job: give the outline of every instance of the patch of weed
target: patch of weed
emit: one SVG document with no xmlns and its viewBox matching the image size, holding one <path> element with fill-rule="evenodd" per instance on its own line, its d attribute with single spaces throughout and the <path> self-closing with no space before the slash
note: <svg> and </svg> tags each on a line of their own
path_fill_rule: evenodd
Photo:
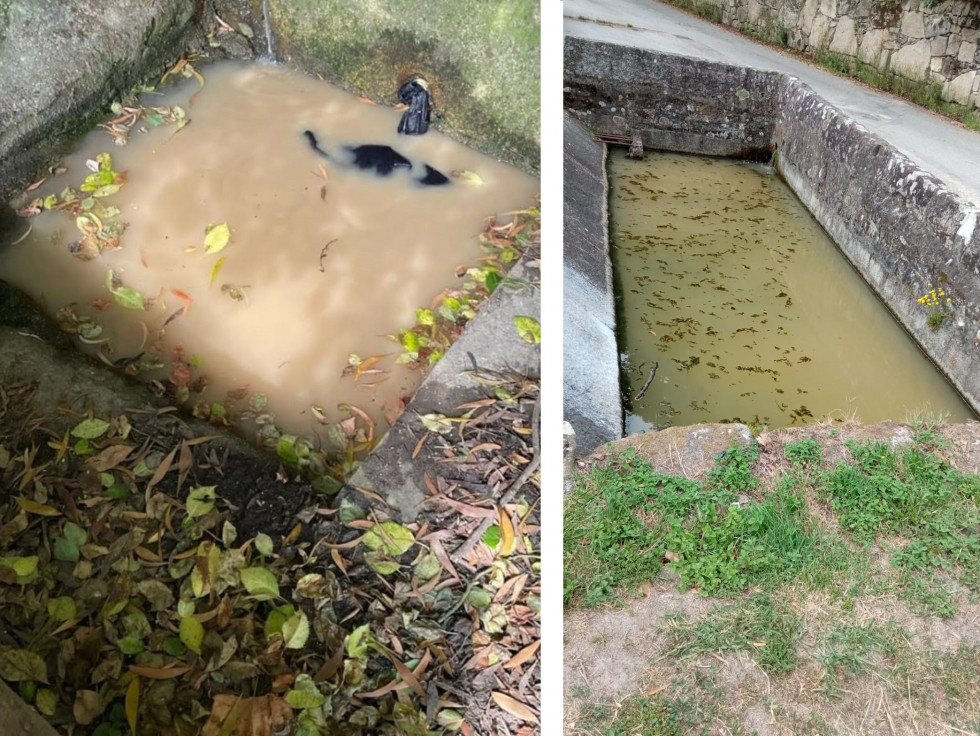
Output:
<svg viewBox="0 0 980 736">
<path fill-rule="evenodd" d="M 714 609 L 697 621 L 692 621 L 680 614 L 666 617 L 661 632 L 669 637 L 673 645 L 669 656 L 730 651 L 749 651 L 763 669 L 770 673 L 788 672 L 795 668 L 797 661 L 796 649 L 803 630 L 803 620 L 785 605 L 776 601 L 767 593 L 756 593 L 737 603 Z"/>
<path fill-rule="evenodd" d="M 897 534 L 909 540 L 892 555 L 891 562 L 902 569 L 927 575 L 938 569 L 945 570 L 974 592 L 980 588 L 980 510 L 977 503 L 978 479 L 953 469 L 939 454 L 926 451 L 920 444 L 897 452 L 882 443 L 860 443 L 848 442 L 855 464 L 840 463 L 837 468 L 824 474 L 818 492 L 838 515 L 841 527 L 858 539 L 867 543 L 884 534 Z M 949 599 L 929 593 L 921 588 L 908 591 L 912 599 L 935 610 L 948 610 Z"/>
<path fill-rule="evenodd" d="M 900 629 L 892 621 L 882 626 L 873 621 L 863 624 L 843 623 L 832 630 L 820 645 L 814 658 L 825 667 L 823 682 L 824 693 L 829 697 L 837 697 L 842 691 L 841 683 L 848 678 L 865 674 L 875 665 L 875 655 L 886 657 L 894 657 L 899 653 L 898 641 L 901 634 Z"/>
<path fill-rule="evenodd" d="M 788 443 L 784 445 L 784 452 L 787 459 L 792 463 L 797 466 L 805 468 L 819 466 L 823 461 L 823 456 L 821 448 L 818 442 L 812 438 L 807 438 L 794 443 Z"/>
<path fill-rule="evenodd" d="M 564 546 L 565 566 L 564 601 L 596 605 L 658 576 L 664 559 L 681 578 L 682 588 L 695 587 L 704 595 L 734 595 L 750 585 L 769 587 L 801 574 L 814 585 L 823 585 L 846 564 L 843 543 L 819 531 L 800 498 L 791 494 L 772 495 L 763 501 L 738 502 L 739 493 L 755 489 L 757 481 L 750 472 L 758 452 L 755 446 L 734 447 L 722 455 L 704 484 L 653 471 L 650 464 L 630 454 L 594 470 L 581 479 L 566 504 Z"/>
<path fill-rule="evenodd" d="M 646 736 L 683 736 L 684 732 L 677 711 L 661 694 L 653 698 L 634 696 L 627 697 L 617 712 L 614 719 L 601 730 L 592 732 L 606 736 L 624 736 L 642 733 Z"/>
<path fill-rule="evenodd" d="M 955 598 L 951 592 L 931 578 L 921 574 L 905 571 L 901 575 L 899 581 L 899 594 L 901 598 L 908 602 L 913 613 L 920 615 L 928 615 L 946 618 L 954 616 L 957 610 Z"/>
<path fill-rule="evenodd" d="M 758 481 L 752 474 L 752 467 L 759 454 L 758 446 L 754 441 L 747 445 L 735 445 L 723 453 L 717 462 L 708 473 L 707 479 L 709 485 L 735 492 L 750 492 L 758 485 Z"/>
</svg>

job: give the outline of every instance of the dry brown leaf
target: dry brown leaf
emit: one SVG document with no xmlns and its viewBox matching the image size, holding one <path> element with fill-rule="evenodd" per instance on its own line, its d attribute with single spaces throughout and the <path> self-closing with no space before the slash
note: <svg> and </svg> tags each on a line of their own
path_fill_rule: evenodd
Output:
<svg viewBox="0 0 980 736">
<path fill-rule="evenodd" d="M 114 445 L 107 448 L 97 455 L 88 461 L 88 466 L 91 471 L 96 472 L 103 472 L 111 469 L 115 467 L 129 456 L 135 447 L 129 445 Z"/>
<path fill-rule="evenodd" d="M 541 644 L 540 639 L 533 642 L 522 649 L 507 661 L 503 666 L 506 669 L 514 669 L 520 666 L 530 659 L 537 651 Z"/>
<path fill-rule="evenodd" d="M 498 507 L 499 526 L 501 534 L 500 543 L 500 555 L 506 557 L 513 553 L 516 543 L 516 537 L 514 527 L 509 514 L 503 507 Z"/>
<path fill-rule="evenodd" d="M 536 724 L 540 723 L 539 722 L 533 711 L 525 704 L 503 693 L 494 690 L 491 694 L 493 699 L 502 709 L 520 719 Z"/>
<path fill-rule="evenodd" d="M 226 694 L 220 694 L 215 697 L 210 716 L 202 731 L 202 736 L 271 736 L 285 732 L 292 717 L 292 709 L 282 698 L 271 694 L 256 697 L 244 698 Z M 230 731 L 226 726 L 231 725 Z"/>
</svg>

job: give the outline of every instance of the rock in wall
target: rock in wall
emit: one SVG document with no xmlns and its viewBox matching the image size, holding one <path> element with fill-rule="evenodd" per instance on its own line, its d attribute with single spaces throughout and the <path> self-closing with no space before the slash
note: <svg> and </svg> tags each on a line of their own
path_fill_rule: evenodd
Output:
<svg viewBox="0 0 980 736">
<path fill-rule="evenodd" d="M 702 0 L 720 9 L 723 22 L 753 36 L 815 56 L 822 54 L 838 55 L 840 63 L 869 65 L 884 74 L 893 74 L 914 82 L 940 83 L 944 98 L 966 106 L 980 107 L 980 3 L 976 0 L 948 0 L 930 5 L 927 0 Z"/>
</svg>

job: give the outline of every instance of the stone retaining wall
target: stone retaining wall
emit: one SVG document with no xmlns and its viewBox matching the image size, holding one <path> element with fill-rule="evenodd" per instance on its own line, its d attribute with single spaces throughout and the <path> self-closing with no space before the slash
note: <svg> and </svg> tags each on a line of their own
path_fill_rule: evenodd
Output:
<svg viewBox="0 0 980 736">
<path fill-rule="evenodd" d="M 948 0 L 930 8 L 920 0 L 702 0 L 721 9 L 723 22 L 751 34 L 811 55 L 827 50 L 911 80 L 942 83 L 944 97 L 963 105 L 980 107 L 980 3 L 975 0 Z"/>
<path fill-rule="evenodd" d="M 738 156 L 775 148 L 778 171 L 923 350 L 935 362 L 976 411 L 980 412 L 980 205 L 964 200 L 889 144 L 843 114 L 794 77 L 779 73 L 767 73 L 588 40 L 565 38 L 565 100 L 570 112 L 595 133 L 628 137 L 638 132 L 650 148 L 702 154 Z M 951 316 L 935 331 L 928 326 L 929 309 L 917 301 L 931 286 L 942 286 L 951 297 Z M 592 371 L 618 375 L 617 361 L 594 364 Z"/>
</svg>

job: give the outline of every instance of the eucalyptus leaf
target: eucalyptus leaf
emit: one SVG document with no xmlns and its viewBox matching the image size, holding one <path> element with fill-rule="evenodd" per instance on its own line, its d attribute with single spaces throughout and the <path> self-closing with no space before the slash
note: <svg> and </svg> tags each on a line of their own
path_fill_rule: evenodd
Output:
<svg viewBox="0 0 980 736">
<path fill-rule="evenodd" d="M 260 533 L 255 536 L 254 543 L 255 547 L 260 554 L 267 557 L 272 555 L 274 551 L 274 544 L 272 538 L 268 535 L 264 533 Z"/>
<path fill-rule="evenodd" d="M 191 518 L 197 518 L 203 516 L 212 511 L 215 505 L 216 496 L 215 491 L 217 486 L 201 486 L 193 489 L 189 492 L 186 502 L 187 515 Z"/>
<path fill-rule="evenodd" d="M 287 649 L 300 649 L 304 647 L 308 640 L 310 632 L 310 624 L 306 614 L 302 611 L 298 611 L 294 616 L 286 620 L 283 624 L 281 634 Z"/>
<path fill-rule="evenodd" d="M 365 624 L 354 629 L 348 637 L 346 644 L 346 651 L 349 658 L 358 659 L 366 656 L 372 637 L 370 630 L 370 624 Z"/>
</svg>

